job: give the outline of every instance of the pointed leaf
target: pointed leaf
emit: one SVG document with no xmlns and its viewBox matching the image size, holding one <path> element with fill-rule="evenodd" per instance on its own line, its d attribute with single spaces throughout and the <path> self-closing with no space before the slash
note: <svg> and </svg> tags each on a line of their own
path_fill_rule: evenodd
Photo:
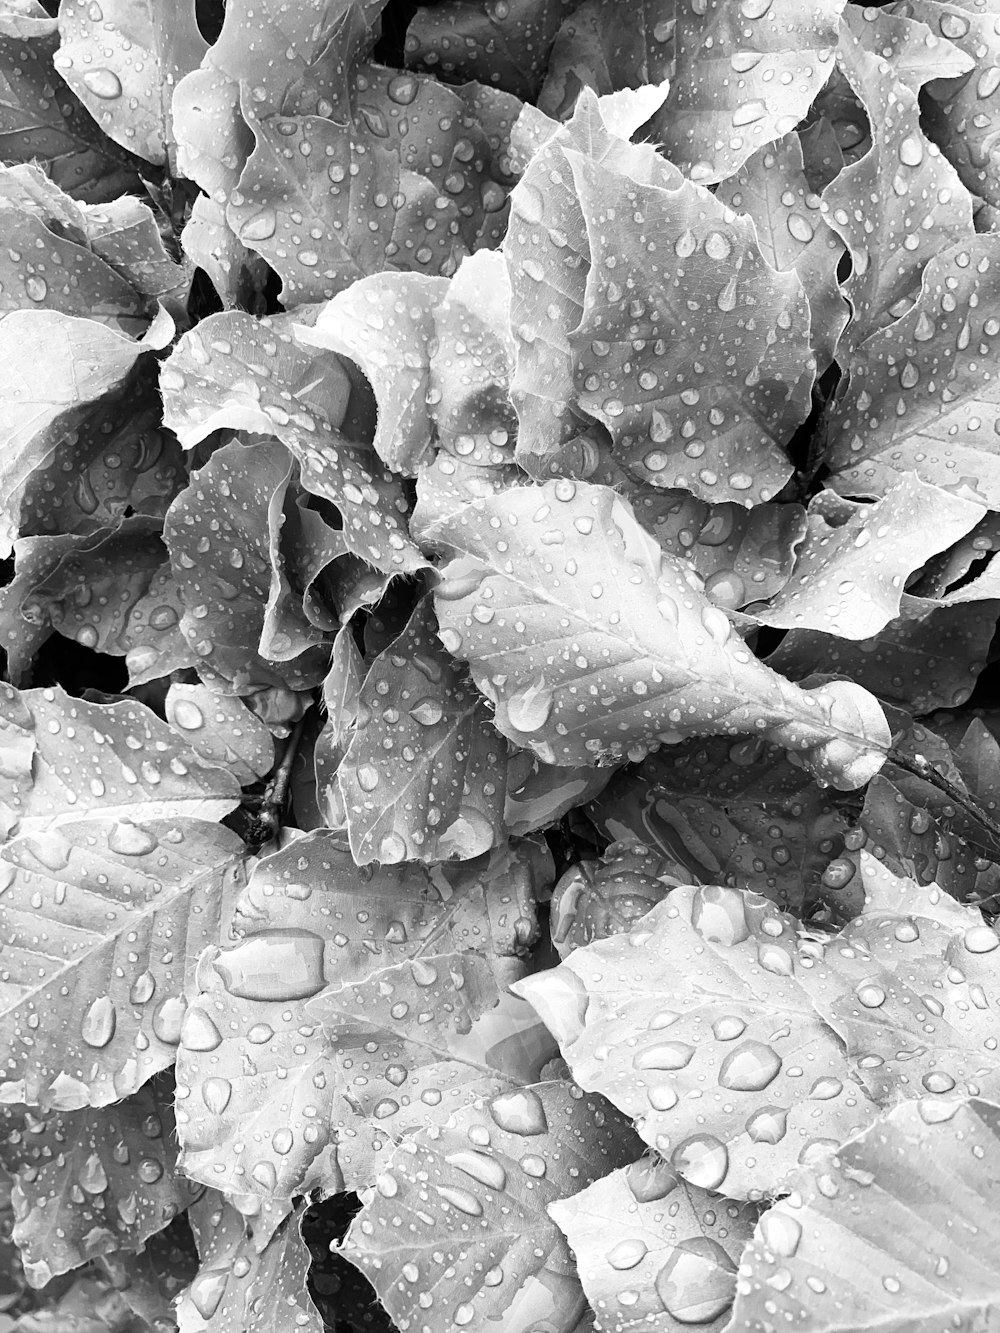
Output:
<svg viewBox="0 0 1000 1333">
<path fill-rule="evenodd" d="M 694 1185 L 754 1199 L 776 1189 L 811 1145 L 844 1138 L 869 1122 L 873 1115 L 836 1035 L 814 1011 L 796 956 L 795 922 L 758 895 L 716 886 L 680 886 L 631 930 L 574 951 L 555 969 L 530 976 L 512 987 L 533 1004 L 559 1043 L 573 1075 L 583 1088 L 603 1093 L 634 1120 L 643 1139 L 668 1157 L 676 1172 Z"/>
<path fill-rule="evenodd" d="M 194 202 L 190 216 L 181 234 L 181 245 L 189 260 L 207 274 L 225 309 L 244 308 L 254 313 L 263 313 L 263 290 L 266 283 L 267 269 L 263 260 L 241 243 L 228 226 L 223 205 L 205 195 L 199 195 Z"/>
<path fill-rule="evenodd" d="M 644 1157 L 626 1168 L 619 1168 L 570 1198 L 549 1204 L 548 1213 L 564 1232 L 574 1252 L 585 1293 L 596 1314 L 599 1328 L 624 1333 L 651 1329 L 658 1333 L 676 1333 L 694 1323 L 715 1333 L 721 1329 L 736 1292 L 736 1269 L 757 1217 L 755 1207 L 729 1202 L 678 1179 L 671 1169 L 654 1157 Z"/>
<path fill-rule="evenodd" d="M 572 1327 L 586 1306 L 564 1238 L 545 1212 L 548 1203 L 574 1193 L 634 1156 L 636 1140 L 615 1112 L 603 1112 L 600 1100 L 581 1096 L 573 1084 L 553 1081 L 479 1100 L 456 1110 L 446 1130 L 424 1131 L 398 1145 L 371 1198 L 351 1226 L 342 1249 L 346 1257 L 366 1273 L 395 1322 L 423 1318 L 421 1298 L 433 1284 L 433 1302 L 441 1320 L 461 1325 L 501 1318 L 511 1333 L 527 1333 L 540 1308 L 557 1310 L 562 1327 Z"/>
<path fill-rule="evenodd" d="M 502 819 L 506 788 L 506 742 L 494 729 L 485 699 L 464 680 L 464 672 L 441 646 L 433 613 L 427 600 L 419 604 L 404 632 L 372 664 L 360 692 L 357 723 L 337 776 L 356 863 L 391 863 L 411 859 L 429 862 L 476 857 L 502 841 Z"/>
<path fill-rule="evenodd" d="M 850 1310 L 848 1327 L 861 1330 L 885 1325 L 901 1333 L 923 1333 L 929 1321 L 965 1333 L 988 1325 L 1000 1292 L 993 1228 L 982 1223 L 995 1215 L 999 1159 L 1000 1109 L 986 1101 L 928 1100 L 897 1106 L 887 1116 L 829 1158 L 802 1172 L 796 1192 L 764 1214 L 744 1255 L 732 1325 L 751 1333 L 765 1333 L 778 1319 L 817 1329 L 844 1324 L 844 1310 Z"/>
<path fill-rule="evenodd" d="M 942 551 L 974 528 L 983 513 L 981 506 L 924 483 L 913 473 L 904 473 L 875 505 L 855 504 L 829 491 L 821 491 L 809 504 L 807 534 L 798 550 L 790 579 L 766 606 L 749 608 L 755 619 L 777 628 L 815 629 L 853 640 L 868 640 L 888 626 L 900 613 L 900 600 L 906 582 L 929 556 Z"/>
<path fill-rule="evenodd" d="M 897 322 L 865 340 L 850 359 L 848 387 L 837 401 L 830 424 L 831 456 L 835 489 L 851 494 L 884 494 L 899 471 L 914 471 L 923 480 L 994 509 L 1000 509 L 1000 469 L 989 441 L 1000 418 L 1000 388 L 993 372 L 991 347 L 1000 327 L 1000 237 L 991 234 L 969 238 L 932 257 L 926 267 L 918 300 Z"/>
<path fill-rule="evenodd" d="M 361 690 L 365 675 L 364 661 L 356 646 L 351 628 L 345 625 L 336 635 L 331 655 L 330 669 L 323 683 L 322 698 L 327 716 L 314 745 L 315 795 L 326 827 L 346 828 L 346 812 L 338 781 L 337 774 L 358 722 Z"/>
<path fill-rule="evenodd" d="M 477 685 L 495 704 L 497 729 L 547 762 L 571 764 L 645 753 L 655 743 L 695 735 L 758 733 L 790 749 L 809 771 L 848 789 L 863 784 L 881 764 L 888 735 L 880 709 L 866 692 L 840 682 L 803 693 L 754 659 L 721 610 L 711 605 L 699 590 L 697 576 L 666 555 L 637 522 L 629 506 L 612 489 L 564 480 L 512 490 L 469 506 L 441 530 L 455 557 L 444 569 L 434 599 L 443 643 L 450 651 L 468 661 Z M 557 548 L 563 577 L 548 577 Z M 588 696 L 595 702 L 581 713 L 577 706 Z"/>
<path fill-rule="evenodd" d="M 40 1115 L 19 1107 L 0 1110 L 0 1159 L 14 1177 L 15 1238 L 31 1285 L 39 1286 L 89 1260 L 121 1250 L 139 1251 L 150 1237 L 186 1208 L 196 1187 L 176 1173 L 173 1117 L 169 1083 L 157 1078 L 114 1107 L 70 1111 L 52 1111 Z"/>
</svg>

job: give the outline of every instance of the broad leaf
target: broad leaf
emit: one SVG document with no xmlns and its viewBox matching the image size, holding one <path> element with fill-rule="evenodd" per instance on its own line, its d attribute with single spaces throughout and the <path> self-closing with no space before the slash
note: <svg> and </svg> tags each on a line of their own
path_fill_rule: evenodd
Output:
<svg viewBox="0 0 1000 1333">
<path fill-rule="evenodd" d="M 684 1182 L 663 1161 L 647 1156 L 602 1178 L 570 1198 L 549 1204 L 549 1214 L 564 1232 L 574 1252 L 583 1287 L 601 1327 L 627 1333 L 653 1328 L 658 1333 L 674 1333 L 693 1324 L 715 1331 L 721 1329 L 736 1293 L 736 1271 L 743 1248 L 752 1234 L 757 1209 L 726 1200 Z"/>
<path fill-rule="evenodd" d="M 205 686 L 172 682 L 167 691 L 164 703 L 165 718 L 205 763 L 226 769 L 244 786 L 249 786 L 269 772 L 274 762 L 274 741 L 265 724 L 250 711 L 241 700 L 213 692 Z"/>
<path fill-rule="evenodd" d="M 160 1077 L 115 1106 L 93 1110 L 35 1112 L 17 1106 L 0 1111 L 0 1159 L 14 1177 L 15 1238 L 30 1282 L 36 1287 L 92 1259 L 120 1251 L 137 1251 L 189 1203 L 198 1187 L 176 1173 L 174 1132 L 169 1080 Z"/>
<path fill-rule="evenodd" d="M 870 1123 L 873 1112 L 836 1035 L 816 1012 L 796 961 L 795 922 L 758 895 L 716 886 L 680 886 L 625 935 L 617 935 L 571 952 L 557 968 L 515 983 L 514 991 L 528 998 L 553 1033 L 577 1083 L 588 1090 L 601 1092 L 634 1119 L 639 1133 L 691 1184 L 740 1198 L 758 1198 L 778 1188 L 801 1157 Z"/>
<path fill-rule="evenodd" d="M 998 1185 L 1000 1110 L 988 1101 L 928 1100 L 897 1106 L 884 1119 L 824 1161 L 800 1173 L 795 1193 L 764 1214 L 741 1262 L 732 1326 L 759 1333 L 789 1319 L 808 1329 L 890 1327 L 902 1333 L 922 1333 L 930 1322 L 965 1333 L 987 1326 L 996 1307 L 1000 1284 L 992 1227 L 982 1224 L 995 1213 Z"/>
<path fill-rule="evenodd" d="M 766 606 L 750 608 L 754 618 L 771 627 L 818 630 L 851 640 L 870 640 L 898 617 L 905 583 L 929 556 L 944 550 L 971 530 L 983 516 L 981 506 L 923 482 L 913 473 L 904 473 L 875 505 L 855 504 L 829 491 L 821 491 L 809 504 L 807 531 L 788 581 Z"/>
<path fill-rule="evenodd" d="M 420 1319 L 429 1294 L 441 1320 L 461 1325 L 501 1318 L 509 1333 L 528 1333 L 540 1309 L 558 1312 L 559 1327 L 571 1328 L 584 1312 L 585 1303 L 564 1238 L 545 1212 L 547 1204 L 577 1191 L 635 1155 L 636 1140 L 619 1117 L 566 1082 L 549 1081 L 475 1101 L 455 1111 L 447 1127 L 402 1140 L 379 1178 L 371 1198 L 349 1230 L 342 1252 L 367 1275 L 395 1321 Z"/>
<path fill-rule="evenodd" d="M 666 554 L 638 524 L 630 508 L 613 490 L 566 480 L 517 489 L 472 504 L 441 527 L 441 538 L 454 554 L 434 595 L 443 644 L 454 654 L 468 661 L 477 685 L 495 705 L 497 729 L 548 762 L 571 764 L 639 756 L 660 743 L 697 735 L 757 733 L 791 750 L 807 769 L 839 787 L 858 787 L 880 768 L 888 736 L 880 709 L 865 691 L 840 682 L 804 693 L 754 659 L 723 613 L 703 596 L 697 576 Z M 601 706 L 578 710 L 583 690 Z"/>
<path fill-rule="evenodd" d="M 849 360 L 847 388 L 836 402 L 830 425 L 830 462 L 835 471 L 833 486 L 846 494 L 885 494 L 899 472 L 914 471 L 923 480 L 994 509 L 1000 509 L 1000 472 L 990 440 L 1000 416 L 1000 393 L 992 368 L 992 342 L 1000 331 L 1000 238 L 991 234 L 971 237 L 935 255 L 925 266 L 921 290 L 911 308 L 892 324 L 866 339 Z"/>
<path fill-rule="evenodd" d="M 468 860 L 500 843 L 506 786 L 507 743 L 495 730 L 484 698 L 466 681 L 460 666 L 442 649 L 429 599 L 420 603 L 404 632 L 372 663 L 360 692 L 352 739 L 339 768 L 339 785 L 355 860 L 361 865 L 372 862 Z"/>
</svg>

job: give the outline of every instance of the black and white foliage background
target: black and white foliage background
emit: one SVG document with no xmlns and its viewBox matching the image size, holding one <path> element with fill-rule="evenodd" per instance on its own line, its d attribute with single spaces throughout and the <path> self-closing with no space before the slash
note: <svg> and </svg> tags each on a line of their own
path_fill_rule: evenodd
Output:
<svg viewBox="0 0 1000 1333">
<path fill-rule="evenodd" d="M 836 0 L 466 0 L 0 0 L 0 637 L 7 661 L 0 701 L 0 1333 L 361 1333 L 641 1333 L 991 1330 L 1000 1308 L 1000 711 L 993 710 L 1000 569 L 1000 2 L 901 0 L 875 10 Z"/>
</svg>

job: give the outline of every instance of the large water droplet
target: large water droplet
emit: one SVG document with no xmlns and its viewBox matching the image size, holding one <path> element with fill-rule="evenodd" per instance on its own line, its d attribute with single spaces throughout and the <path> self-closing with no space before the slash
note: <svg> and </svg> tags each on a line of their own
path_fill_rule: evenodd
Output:
<svg viewBox="0 0 1000 1333">
<path fill-rule="evenodd" d="M 538 731 L 543 727 L 550 717 L 554 702 L 553 695 L 543 681 L 513 696 L 507 701 L 506 708 L 509 723 L 517 731 L 528 734 Z"/>
<path fill-rule="evenodd" d="M 691 924 L 706 941 L 732 946 L 748 938 L 749 932 L 743 895 L 737 890 L 725 887 L 712 885 L 699 888 L 692 899 Z"/>
<path fill-rule="evenodd" d="M 719 1082 L 722 1087 L 738 1091 L 760 1091 L 772 1082 L 781 1068 L 781 1058 L 772 1048 L 758 1041 L 749 1040 L 742 1043 L 727 1056 L 720 1069 Z"/>
<path fill-rule="evenodd" d="M 240 239 L 247 242 L 254 242 L 267 240 L 274 235 L 277 224 L 277 218 L 274 209 L 267 207 L 244 223 L 240 230 Z"/>
<path fill-rule="evenodd" d="M 472 1193 L 464 1189 L 447 1186 L 435 1186 L 436 1191 L 441 1198 L 466 1215 L 476 1217 L 483 1215 L 483 1203 Z"/>
<path fill-rule="evenodd" d="M 181 1042 L 187 1050 L 208 1052 L 217 1048 L 221 1043 L 221 1034 L 211 1018 L 202 1009 L 192 1008 L 185 1014 L 181 1030 Z"/>
<path fill-rule="evenodd" d="M 87 1193 L 94 1195 L 104 1193 L 108 1188 L 108 1178 L 102 1162 L 98 1154 L 94 1153 L 88 1157 L 81 1170 L 78 1177 L 80 1185 Z"/>
<path fill-rule="evenodd" d="M 787 1258 L 794 1257 L 802 1236 L 802 1226 L 778 1205 L 764 1213 L 758 1224 L 762 1238 L 767 1248 L 779 1256 Z"/>
<path fill-rule="evenodd" d="M 122 95 L 122 84 L 117 75 L 110 69 L 102 68 L 88 71 L 83 76 L 83 82 L 86 88 L 96 96 L 105 100 L 114 100 Z"/>
<path fill-rule="evenodd" d="M 226 1109 L 231 1098 L 232 1088 L 229 1081 L 220 1077 L 213 1077 L 205 1080 L 202 1086 L 202 1099 L 207 1109 L 214 1114 L 221 1115 Z"/>
<path fill-rule="evenodd" d="M 606 1255 L 606 1259 L 609 1265 L 619 1271 L 627 1271 L 639 1264 L 648 1252 L 648 1246 L 640 1239 L 627 1239 L 618 1243 Z"/>
<path fill-rule="evenodd" d="M 470 1150 L 464 1150 L 447 1155 L 445 1161 L 460 1170 L 473 1179 L 493 1190 L 500 1191 L 504 1189 L 507 1180 L 506 1171 L 499 1161 L 484 1154 Z"/>
<path fill-rule="evenodd" d="M 249 938 L 236 948 L 219 954 L 214 963 L 229 994 L 256 1001 L 287 1001 L 310 998 L 326 986 L 324 967 L 324 942 L 320 937 L 308 931 L 291 929 L 267 931 Z"/>
<path fill-rule="evenodd" d="M 758 1109 L 746 1121 L 746 1132 L 753 1142 L 775 1144 L 781 1141 L 787 1131 L 787 1109 L 770 1105 Z"/>
<path fill-rule="evenodd" d="M 686 1067 L 695 1053 L 695 1048 L 687 1043 L 675 1041 L 655 1045 L 640 1052 L 634 1057 L 633 1064 L 637 1070 L 676 1070 Z"/>
<path fill-rule="evenodd" d="M 196 1309 L 203 1319 L 210 1320 L 220 1305 L 229 1277 L 228 1270 L 209 1269 L 198 1274 L 188 1289 L 188 1294 Z"/>
<path fill-rule="evenodd" d="M 646 1155 L 629 1166 L 626 1171 L 626 1181 L 633 1196 L 639 1203 L 651 1202 L 664 1198 L 677 1187 L 679 1181 L 677 1172 L 670 1163 L 658 1156 Z"/>
<path fill-rule="evenodd" d="M 499 1128 L 513 1134 L 524 1136 L 532 1136 L 545 1134 L 549 1128 L 543 1104 L 537 1094 L 529 1089 L 499 1095 L 489 1105 L 490 1115 Z"/>
<path fill-rule="evenodd" d="M 186 1002 L 183 997 L 171 996 L 161 1001 L 154 1013 L 152 1026 L 154 1033 L 160 1041 L 170 1045 L 177 1045 L 180 1039 L 181 1026 L 186 1009 Z"/>
<path fill-rule="evenodd" d="M 736 1288 L 736 1265 L 718 1242 L 706 1236 L 696 1236 L 679 1243 L 655 1279 L 655 1289 L 666 1311 L 682 1324 L 703 1324 L 718 1319 L 732 1305 Z"/>
<path fill-rule="evenodd" d="M 671 1154 L 671 1163 L 682 1176 L 691 1183 L 705 1189 L 715 1190 L 720 1187 L 728 1171 L 729 1163 L 728 1152 L 724 1144 L 712 1135 L 698 1134 L 685 1139 Z"/>
<path fill-rule="evenodd" d="M 181 698 L 175 702 L 170 710 L 170 721 L 177 726 L 185 730 L 193 731 L 201 729 L 204 725 L 204 716 L 196 704 L 190 699 Z"/>
<path fill-rule="evenodd" d="M 158 847 L 158 842 L 155 836 L 147 830 L 124 819 L 114 825 L 108 836 L 108 845 L 111 850 L 121 855 L 134 856 L 147 855 Z"/>
<path fill-rule="evenodd" d="M 116 1029 L 117 1015 L 114 1003 L 109 996 L 101 996 L 94 1000 L 85 1013 L 81 1026 L 81 1035 L 84 1042 L 89 1046 L 100 1049 L 107 1046 L 113 1038 Z"/>
</svg>

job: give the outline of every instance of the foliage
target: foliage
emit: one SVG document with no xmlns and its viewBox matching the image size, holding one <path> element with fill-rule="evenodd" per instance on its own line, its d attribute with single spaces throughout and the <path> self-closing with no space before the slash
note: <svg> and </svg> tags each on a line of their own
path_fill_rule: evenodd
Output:
<svg viewBox="0 0 1000 1333">
<path fill-rule="evenodd" d="M 904 0 L 873 10 L 839 0 L 647 0 L 625 12 L 618 0 L 225 0 L 0 0 L 0 646 L 0 944 L 0 1333 L 221 1333 L 499 1330 L 503 1333 L 672 1333 L 676 1330 L 982 1330 L 1000 1301 L 993 1231 L 1000 1119 L 1000 722 L 991 704 L 1000 585 L 998 7 Z"/>
</svg>

